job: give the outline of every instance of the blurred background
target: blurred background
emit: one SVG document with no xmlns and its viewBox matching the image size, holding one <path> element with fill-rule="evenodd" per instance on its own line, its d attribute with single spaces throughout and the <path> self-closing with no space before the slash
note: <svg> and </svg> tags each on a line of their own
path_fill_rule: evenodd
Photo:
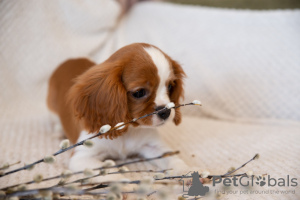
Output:
<svg viewBox="0 0 300 200">
<path fill-rule="evenodd" d="M 130 0 L 98 1 L 93 3 L 79 0 L 73 2 L 56 0 L 52 2 L 31 0 L 25 3 L 5 0 L 0 2 L 1 15 L 0 24 L 1 71 L 0 78 L 2 90 L 1 99 L 2 115 L 15 117 L 13 110 L 19 111 L 23 110 L 26 115 L 46 112 L 45 100 L 46 96 L 48 79 L 55 68 L 66 59 L 73 57 L 88 57 L 98 63 L 102 62 L 118 49 L 131 43 L 138 42 L 150 43 L 159 47 L 182 65 L 188 76 L 186 83 L 186 101 L 200 98 L 206 106 L 200 111 L 188 110 L 186 114 L 203 116 L 217 119 L 236 120 L 269 119 L 276 119 L 299 120 L 300 116 L 299 76 L 300 56 L 300 41 L 299 36 L 300 30 L 299 1 L 291 0 L 245 0 L 241 1 L 227 0 L 176 0 L 160 1 Z M 27 108 L 32 108 L 29 112 L 25 112 Z"/>
<path fill-rule="evenodd" d="M 284 0 L 286 1 L 278 0 L 220 0 L 170 0 L 166 0 L 166 1 L 174 3 L 185 4 L 196 5 L 212 7 L 226 8 L 245 9 L 255 9 L 259 10 L 274 9 L 289 9 L 300 8 L 300 2 L 297 0 Z"/>
</svg>

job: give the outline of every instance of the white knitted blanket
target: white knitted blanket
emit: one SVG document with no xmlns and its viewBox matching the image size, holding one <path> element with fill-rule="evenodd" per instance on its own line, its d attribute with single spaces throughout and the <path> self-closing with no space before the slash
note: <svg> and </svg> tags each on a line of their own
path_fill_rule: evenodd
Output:
<svg viewBox="0 0 300 200">
<path fill-rule="evenodd" d="M 300 10 L 257 11 L 222 9 L 176 5 L 165 3 L 151 2 L 138 4 L 117 24 L 120 8 L 117 2 L 109 0 L 95 1 L 61 1 L 57 0 L 47 1 L 30 0 L 24 1 L 5 0 L 0 2 L 0 126 L 0 163 L 20 161 L 28 163 L 57 151 L 61 136 L 55 128 L 55 122 L 51 119 L 45 103 L 48 78 L 59 63 L 71 57 L 89 57 L 99 63 L 120 47 L 135 42 L 147 42 L 157 46 L 181 63 L 188 77 L 185 84 L 186 92 L 185 103 L 199 98 L 203 104 L 202 108 L 188 107 L 183 108 L 183 122 L 179 127 L 169 124 L 160 129 L 162 136 L 173 148 L 182 151 L 181 156 L 189 165 L 198 167 L 199 171 L 208 170 L 213 174 L 222 174 L 229 168 L 243 163 L 259 152 L 262 159 L 252 163 L 241 171 L 253 170 L 256 175 L 266 173 L 275 178 L 290 176 L 299 179 L 300 169 L 300 89 Z M 35 173 L 42 172 L 45 177 L 57 175 L 65 168 L 68 161 L 68 153 L 57 157 L 57 162 L 53 165 L 40 164 L 34 171 L 26 171 L 0 178 L 0 187 L 31 180 Z M 291 191 L 287 194 L 239 194 L 246 188 L 240 187 L 231 187 L 230 191 L 237 191 L 237 194 L 225 194 L 225 199 L 300 199 L 299 187 L 285 186 L 264 187 L 256 186 L 253 191 Z M 224 188 L 209 185 L 212 196 L 216 194 L 215 189 L 224 190 Z M 152 166 L 137 165 L 130 168 L 148 168 Z M 177 197 L 181 191 L 180 186 L 173 195 Z M 138 177 L 128 176 L 133 179 Z"/>
</svg>

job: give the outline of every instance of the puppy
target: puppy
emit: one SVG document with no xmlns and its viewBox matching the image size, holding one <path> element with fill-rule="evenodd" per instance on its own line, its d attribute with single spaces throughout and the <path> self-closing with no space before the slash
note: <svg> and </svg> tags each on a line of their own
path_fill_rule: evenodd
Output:
<svg viewBox="0 0 300 200">
<path fill-rule="evenodd" d="M 59 66 L 50 78 L 47 103 L 49 108 L 59 116 L 67 137 L 73 144 L 89 137 L 93 134 L 98 133 L 101 126 L 108 124 L 113 127 L 120 122 L 126 122 L 165 107 L 170 101 L 177 105 L 184 94 L 183 85 L 184 72 L 180 65 L 155 46 L 143 43 L 136 43 L 121 48 L 105 61 L 98 65 L 84 58 L 68 60 Z M 170 150 L 161 140 L 155 127 L 162 125 L 172 117 L 174 122 L 177 126 L 181 121 L 180 109 L 176 107 L 175 111 L 166 110 L 157 114 L 137 121 L 119 130 L 115 130 L 105 134 L 104 137 L 93 139 L 94 145 L 90 148 L 83 146 L 76 147 L 69 163 L 69 168 L 74 171 L 83 170 L 87 168 L 101 167 L 105 158 L 124 159 L 131 155 L 138 155 L 146 158 L 158 156 Z M 161 169 L 173 168 L 176 173 L 185 173 L 190 170 L 185 163 L 177 157 L 172 157 L 154 162 Z M 112 179 L 121 179 L 121 175 L 106 176 Z"/>
</svg>

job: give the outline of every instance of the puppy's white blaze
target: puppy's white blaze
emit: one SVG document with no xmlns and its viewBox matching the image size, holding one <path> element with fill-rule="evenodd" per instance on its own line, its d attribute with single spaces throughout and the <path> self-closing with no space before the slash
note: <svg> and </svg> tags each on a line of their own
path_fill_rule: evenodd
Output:
<svg viewBox="0 0 300 200">
<path fill-rule="evenodd" d="M 169 62 L 163 53 L 158 49 L 154 47 L 145 47 L 144 49 L 150 56 L 156 66 L 158 71 L 158 75 L 160 79 L 159 85 L 157 91 L 156 97 L 154 102 L 155 102 L 157 106 L 165 105 L 170 101 L 168 95 L 167 87 L 166 86 L 166 82 L 169 77 L 171 73 L 170 67 L 170 63 Z"/>
</svg>

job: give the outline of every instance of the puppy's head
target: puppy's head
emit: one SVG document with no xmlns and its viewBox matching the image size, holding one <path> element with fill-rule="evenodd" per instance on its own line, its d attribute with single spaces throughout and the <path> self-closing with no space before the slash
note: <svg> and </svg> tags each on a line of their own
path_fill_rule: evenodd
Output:
<svg viewBox="0 0 300 200">
<path fill-rule="evenodd" d="M 113 126 L 120 122 L 126 122 L 162 108 L 169 102 L 174 102 L 176 106 L 183 97 L 183 79 L 185 74 L 180 65 L 159 49 L 151 45 L 142 43 L 136 43 L 124 47 L 117 51 L 107 60 L 103 63 L 95 66 L 91 68 L 77 78 L 68 95 L 68 97 L 72 105 L 75 115 L 82 120 L 85 129 L 90 132 L 98 132 L 100 127 L 106 124 Z M 162 124 L 170 117 L 170 110 L 159 113 L 150 117 L 144 118 L 135 122 L 133 126 L 157 126 Z M 112 139 L 121 135 L 127 130 L 128 126 L 123 129 L 109 132 L 107 136 Z M 173 121 L 177 126 L 181 121 L 181 116 L 179 108 L 176 108 Z"/>
</svg>

